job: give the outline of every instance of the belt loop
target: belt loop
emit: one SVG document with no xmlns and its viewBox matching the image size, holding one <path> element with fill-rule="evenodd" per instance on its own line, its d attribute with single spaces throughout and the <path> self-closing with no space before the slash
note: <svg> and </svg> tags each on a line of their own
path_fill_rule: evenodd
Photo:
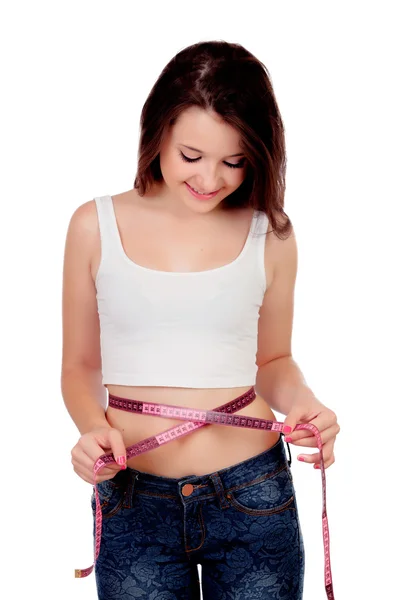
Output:
<svg viewBox="0 0 414 600">
<path fill-rule="evenodd" d="M 218 496 L 221 508 L 230 508 L 230 504 L 226 497 L 224 488 L 222 484 L 222 481 L 218 473 L 219 472 L 215 472 L 210 475 L 210 477 L 212 481 Z"/>
<path fill-rule="evenodd" d="M 123 506 L 126 508 L 131 508 L 132 504 L 132 500 L 135 484 L 136 479 L 139 475 L 134 475 L 132 471 L 127 467 L 127 469 L 125 473 L 126 477 L 124 496 L 124 501 Z"/>
<path fill-rule="evenodd" d="M 291 465 L 291 455 L 289 443 L 285 442 L 287 445 L 289 456 L 288 464 L 290 468 Z"/>
</svg>

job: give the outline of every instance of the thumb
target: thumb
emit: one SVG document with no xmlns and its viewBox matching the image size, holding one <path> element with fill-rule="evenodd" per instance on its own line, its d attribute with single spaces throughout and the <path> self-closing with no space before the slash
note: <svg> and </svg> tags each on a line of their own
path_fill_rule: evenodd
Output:
<svg viewBox="0 0 414 600">
<path fill-rule="evenodd" d="M 282 431 L 284 433 L 291 433 L 295 428 L 298 422 L 302 417 L 303 416 L 299 408 L 297 407 L 291 410 L 286 417 L 284 421 L 284 425 Z"/>
<path fill-rule="evenodd" d="M 126 467 L 126 450 L 122 435 L 122 434 L 117 428 L 112 428 L 108 430 L 109 441 L 111 449 L 115 459 L 118 465 Z"/>
</svg>

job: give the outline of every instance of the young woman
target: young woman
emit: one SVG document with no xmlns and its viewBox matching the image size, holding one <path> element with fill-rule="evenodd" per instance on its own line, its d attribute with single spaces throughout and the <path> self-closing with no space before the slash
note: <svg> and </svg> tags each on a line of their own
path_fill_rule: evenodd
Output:
<svg viewBox="0 0 414 600">
<path fill-rule="evenodd" d="M 199 600 L 201 594 L 197 565 L 201 565 L 203 600 L 301 599 L 304 581 L 304 548 L 292 475 L 280 432 L 263 427 L 264 420 L 276 421 L 271 408 L 291 416 L 291 427 L 305 416 L 323 431 L 325 468 L 333 463 L 333 441 L 339 429 L 334 414 L 312 395 L 290 353 L 297 256 L 292 224 L 283 209 L 286 158 L 283 123 L 265 66 L 240 45 L 223 42 L 203 42 L 184 49 L 163 70 L 142 109 L 138 169 L 133 189 L 116 195 L 100 196 L 80 206 L 72 216 L 67 237 L 64 262 L 62 392 L 65 404 L 81 435 L 71 454 L 74 471 L 88 483 L 95 483 L 102 516 L 97 524 L 97 496 L 91 498 L 96 543 L 96 526 L 101 527 L 99 555 L 94 568 L 99 599 Z M 233 427 L 198 421 L 186 421 L 155 414 L 160 405 L 191 408 L 206 411 L 223 411 L 253 418 Z M 119 461 L 94 472 L 95 461 L 109 449 Z M 290 440 L 315 447 L 312 433 L 294 431 Z M 150 440 L 143 450 L 127 458 L 126 448 L 142 440 Z M 199 424 L 186 432 L 176 429 L 168 440 L 159 433 L 188 424 Z M 317 465 L 321 454 L 312 455 Z"/>
</svg>

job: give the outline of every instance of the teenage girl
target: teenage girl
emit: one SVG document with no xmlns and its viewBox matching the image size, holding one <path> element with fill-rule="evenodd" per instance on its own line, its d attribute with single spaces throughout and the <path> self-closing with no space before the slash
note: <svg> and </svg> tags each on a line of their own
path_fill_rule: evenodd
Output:
<svg viewBox="0 0 414 600">
<path fill-rule="evenodd" d="M 200 584 L 197 565 L 201 565 L 203 600 L 302 599 L 305 557 L 292 474 L 280 432 L 209 424 L 122 462 L 127 447 L 185 422 L 178 419 L 131 413 L 107 402 L 108 397 L 214 411 L 235 399 L 248 405 L 228 411 L 260 419 L 276 420 L 271 408 L 289 416 L 291 426 L 306 416 L 323 432 L 325 469 L 334 462 L 333 442 L 339 429 L 334 413 L 314 398 L 290 353 L 297 251 L 292 225 L 283 209 L 286 159 L 283 124 L 265 66 L 240 45 L 220 41 L 199 43 L 182 50 L 162 71 L 142 109 L 138 168 L 133 189 L 118 194 L 97 197 L 76 208 L 69 225 L 64 258 L 62 392 L 66 407 L 82 436 L 72 450 L 72 466 L 79 477 L 94 484 L 94 461 L 109 450 L 120 463 L 100 469 L 96 480 L 102 512 L 102 538 L 95 573 L 99 599 L 199 600 Z M 284 439 L 315 447 L 312 434 L 301 430 Z M 320 453 L 306 456 L 307 462 L 320 463 Z M 93 492 L 91 504 L 95 527 L 96 501 Z"/>
</svg>

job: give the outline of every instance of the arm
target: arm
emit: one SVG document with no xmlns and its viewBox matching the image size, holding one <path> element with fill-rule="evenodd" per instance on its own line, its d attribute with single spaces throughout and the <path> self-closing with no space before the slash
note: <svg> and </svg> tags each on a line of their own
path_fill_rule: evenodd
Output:
<svg viewBox="0 0 414 600">
<path fill-rule="evenodd" d="M 258 371 L 256 389 L 259 395 L 264 398 L 271 408 L 286 416 L 290 411 L 297 393 L 300 389 L 304 390 L 313 395 L 313 393 L 307 384 L 298 366 L 292 356 L 286 356 L 272 360 L 261 367 Z"/>
<path fill-rule="evenodd" d="M 89 432 L 98 427 L 110 427 L 105 415 L 106 403 L 106 388 L 101 384 L 102 375 L 100 370 L 93 369 L 85 365 L 78 365 L 71 368 L 62 369 L 61 382 L 61 390 L 65 405 L 70 415 L 81 435 L 85 433 Z"/>
<path fill-rule="evenodd" d="M 90 265 L 93 245 L 99 232 L 94 202 L 90 201 L 79 207 L 72 216 L 68 229 L 65 248 L 63 274 L 62 320 L 63 334 L 61 389 L 65 405 L 81 435 L 97 427 L 110 426 L 105 416 L 106 402 L 106 388 L 102 385 L 99 318 L 96 300 L 96 288 L 91 274 Z"/>
<path fill-rule="evenodd" d="M 290 411 L 295 397 L 298 391 L 303 390 L 313 395 L 292 355 L 291 348 L 291 340 L 293 324 L 294 302 L 294 291 L 297 272 L 297 245 L 294 230 L 286 241 L 279 240 L 273 233 L 267 245 L 269 264 L 273 265 L 272 280 L 266 293 L 260 312 L 258 331 L 258 347 L 256 364 L 258 369 L 255 387 L 258 393 L 273 409 L 282 414 L 287 415 Z"/>
</svg>

